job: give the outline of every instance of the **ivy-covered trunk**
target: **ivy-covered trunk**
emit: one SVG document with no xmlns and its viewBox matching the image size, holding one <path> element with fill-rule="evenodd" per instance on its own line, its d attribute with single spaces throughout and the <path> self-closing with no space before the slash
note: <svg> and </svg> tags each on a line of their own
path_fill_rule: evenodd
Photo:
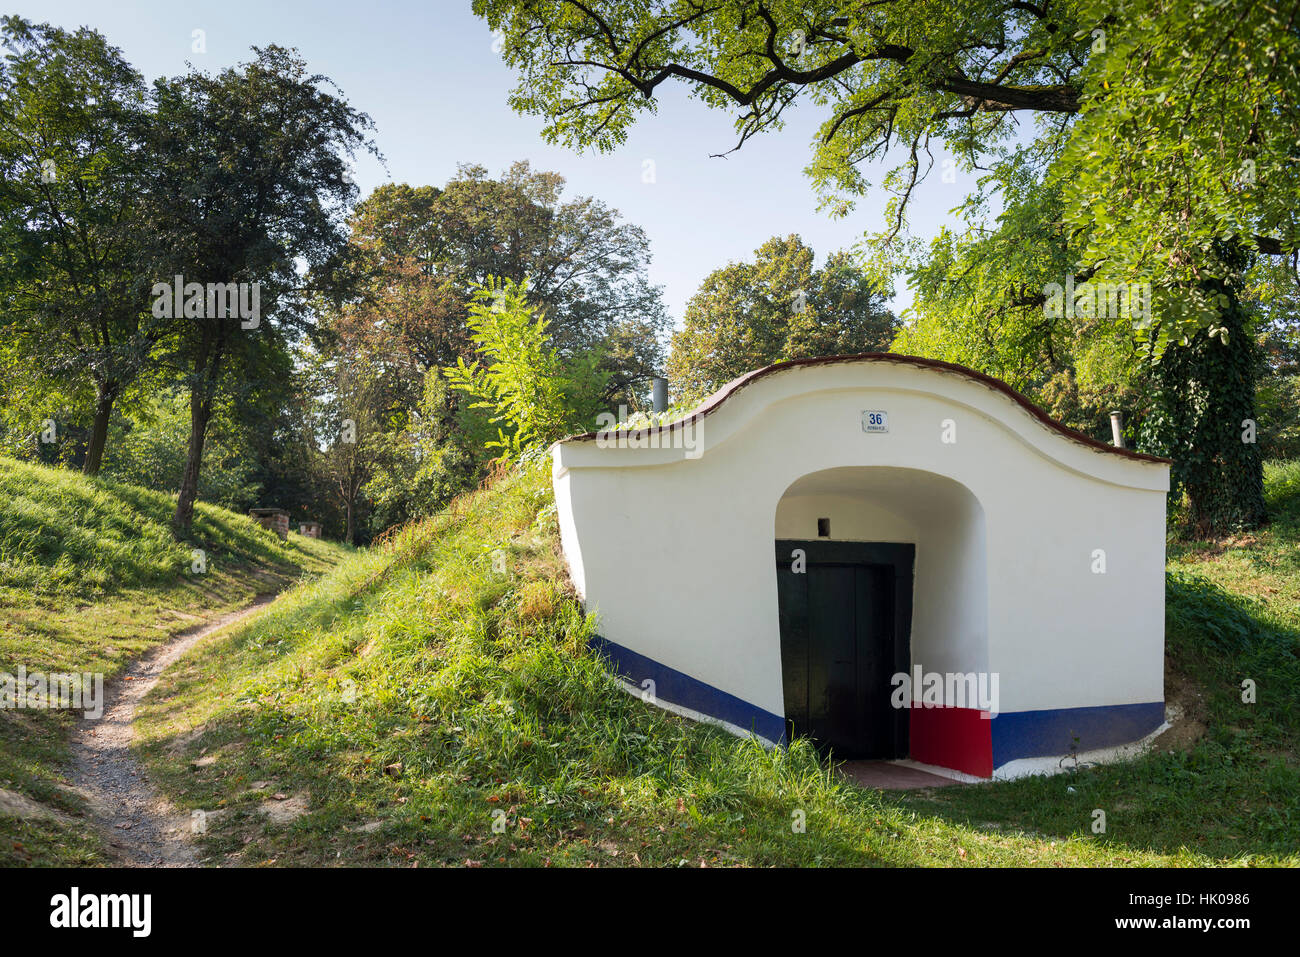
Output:
<svg viewBox="0 0 1300 957">
<path fill-rule="evenodd" d="M 1256 439 L 1255 389 L 1259 367 L 1258 346 L 1246 327 L 1245 314 L 1232 287 L 1223 286 L 1216 290 L 1228 298 L 1218 321 L 1223 331 L 1212 337 L 1206 329 L 1199 332 L 1184 345 L 1172 344 L 1152 370 L 1156 391 L 1153 411 L 1143 426 L 1143 445 L 1173 458 L 1171 492 L 1186 491 L 1189 508 L 1188 521 L 1196 535 L 1213 537 L 1259 526 L 1267 519 L 1263 493 L 1262 461 Z"/>
</svg>

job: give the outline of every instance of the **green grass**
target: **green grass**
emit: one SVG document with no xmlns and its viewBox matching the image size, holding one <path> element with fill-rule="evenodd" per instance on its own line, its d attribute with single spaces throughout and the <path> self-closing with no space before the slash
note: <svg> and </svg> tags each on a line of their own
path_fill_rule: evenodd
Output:
<svg viewBox="0 0 1300 957">
<path fill-rule="evenodd" d="M 292 535 L 286 543 L 245 516 L 199 503 L 191 541 L 176 543 L 168 529 L 175 497 L 90 478 L 77 473 L 0 458 L 0 672 L 14 673 L 20 664 L 30 672 L 99 672 L 109 681 L 147 648 L 208 619 L 331 568 L 350 551 L 338 545 Z M 0 785 L 70 817 L 65 823 L 0 815 L 0 865 L 101 863 L 107 859 L 100 841 L 85 825 L 82 801 L 67 789 L 63 774 L 73 716 L 64 712 L 2 709 L 0 713 Z M 192 571 L 196 548 L 204 553 L 205 571 Z"/>
<path fill-rule="evenodd" d="M 866 791 L 842 782 L 805 742 L 775 752 L 675 717 L 626 694 L 584 647 L 590 627 L 566 585 L 547 468 L 517 472 L 278 601 L 254 622 L 203 643 L 167 674 L 149 698 L 138 725 L 152 778 L 180 808 L 210 812 L 202 851 L 213 864 L 454 866 L 1089 865 L 1297 864 L 1300 831 L 1295 750 L 1296 624 L 1282 597 L 1300 590 L 1295 554 L 1295 469 L 1270 469 L 1270 487 L 1283 517 L 1253 545 L 1256 560 L 1277 562 L 1278 594 L 1238 600 L 1188 574 L 1218 577 L 1193 545 L 1176 551 L 1170 585 L 1169 642 L 1179 693 L 1202 687 L 1207 735 L 1187 747 L 1114 767 L 1083 769 L 1071 775 L 905 794 Z M 1232 696 L 1243 666 L 1261 677 L 1261 704 L 1245 707 Z M 507 551 L 509 575 L 492 573 L 494 550 Z M 1107 810 L 1107 833 L 1090 831 L 1095 808 Z M 269 818 L 267 811 L 296 808 L 305 813 Z"/>
</svg>

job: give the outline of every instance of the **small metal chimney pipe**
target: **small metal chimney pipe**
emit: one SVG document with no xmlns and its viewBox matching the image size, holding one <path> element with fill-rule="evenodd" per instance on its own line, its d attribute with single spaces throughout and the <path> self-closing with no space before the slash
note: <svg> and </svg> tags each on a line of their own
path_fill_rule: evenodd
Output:
<svg viewBox="0 0 1300 957">
<path fill-rule="evenodd" d="M 1113 445 L 1118 448 L 1125 448 L 1123 433 L 1123 413 L 1120 411 L 1111 411 L 1110 418 L 1112 429 Z"/>
<path fill-rule="evenodd" d="M 659 376 L 655 376 L 652 381 L 652 410 L 656 413 L 666 412 L 668 408 L 668 382 L 666 378 Z"/>
</svg>

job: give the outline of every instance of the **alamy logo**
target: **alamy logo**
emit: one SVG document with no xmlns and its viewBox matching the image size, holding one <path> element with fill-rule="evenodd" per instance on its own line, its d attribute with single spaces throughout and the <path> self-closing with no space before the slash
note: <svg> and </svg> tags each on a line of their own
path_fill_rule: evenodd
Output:
<svg viewBox="0 0 1300 957">
<path fill-rule="evenodd" d="M 690 418 L 667 424 L 658 424 L 652 417 L 639 413 L 629 418 L 626 415 L 626 407 L 621 406 L 619 416 L 608 412 L 597 415 L 597 448 L 666 449 L 670 448 L 683 449 L 687 459 L 699 459 L 703 453 L 702 433 L 704 424 L 697 418 Z"/>
<path fill-rule="evenodd" d="M 151 894 L 81 894 L 78 887 L 73 886 L 68 894 L 56 894 L 51 899 L 50 925 L 54 928 L 130 928 L 136 938 L 148 937 L 151 932 Z"/>
<path fill-rule="evenodd" d="M 1115 283 L 1086 281 L 1077 285 L 1072 274 L 1066 276 L 1066 284 L 1050 283 L 1044 286 L 1044 315 L 1048 318 L 1123 318 L 1139 320 L 1149 319 L 1152 293 L 1151 284 L 1147 282 Z"/>
<path fill-rule="evenodd" d="M 894 690 L 891 695 L 891 705 L 896 709 L 919 707 L 924 708 L 970 708 L 979 710 L 983 718 L 991 719 L 999 714 L 999 673 L 984 672 L 954 673 L 924 672 L 920 665 L 915 665 L 911 675 L 905 672 L 895 673 L 890 680 Z"/>
<path fill-rule="evenodd" d="M 51 673 L 30 672 L 20 664 L 15 675 L 0 671 L 0 709 L 35 710 L 61 709 L 68 710 L 82 710 L 84 718 L 95 719 L 102 717 L 104 701 L 102 673 Z"/>
<path fill-rule="evenodd" d="M 184 282 L 183 276 L 177 274 L 172 283 L 158 282 L 153 285 L 151 293 L 154 297 L 152 313 L 156 318 L 184 318 L 209 319 L 240 318 L 242 329 L 255 329 L 260 323 L 260 282 L 246 283 L 212 283 Z"/>
</svg>

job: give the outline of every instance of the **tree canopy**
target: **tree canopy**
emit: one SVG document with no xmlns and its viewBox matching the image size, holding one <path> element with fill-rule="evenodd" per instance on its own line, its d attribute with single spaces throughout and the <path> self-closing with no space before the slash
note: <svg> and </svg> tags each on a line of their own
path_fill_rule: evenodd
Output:
<svg viewBox="0 0 1300 957">
<path fill-rule="evenodd" d="M 909 198 L 934 167 L 933 149 L 942 142 L 967 169 L 1033 162 L 1061 183 L 1067 224 L 1088 231 L 1077 265 L 1103 282 L 1150 281 L 1158 292 L 1151 317 L 1138 328 L 1158 349 L 1214 322 L 1223 300 L 1206 292 L 1205 279 L 1236 279 L 1254 263 L 1216 250 L 1235 245 L 1258 255 L 1295 255 L 1300 245 L 1300 174 L 1293 155 L 1300 138 L 1300 4 L 1260 5 L 1251 0 L 977 1 L 956 6 L 931 0 L 884 0 L 867 3 L 779 0 L 666 0 L 643 4 L 540 0 L 475 0 L 474 8 L 503 38 L 503 56 L 520 74 L 511 102 L 516 110 L 544 118 L 549 140 L 581 148 L 610 149 L 623 142 L 639 114 L 654 110 L 663 85 L 681 82 L 702 102 L 733 114 L 740 144 L 763 132 L 781 128 L 786 112 L 801 102 L 824 115 L 807 171 L 833 213 L 845 214 L 871 186 L 869 163 L 889 162 L 878 184 L 893 192 L 888 221 L 873 240 L 888 249 L 904 229 Z"/>
<path fill-rule="evenodd" d="M 645 272 L 650 261 L 649 243 L 641 228 L 623 221 L 620 213 L 593 197 L 564 198 L 565 179 L 554 172 L 534 171 L 528 162 L 517 162 L 494 180 L 482 166 L 464 165 L 443 187 L 384 184 L 358 204 L 350 219 L 350 265 L 357 281 L 355 291 L 334 320 L 336 330 L 359 348 L 382 351 L 392 359 L 426 367 L 453 362 L 467 347 L 466 327 L 473 290 L 491 277 L 528 278 L 530 300 L 546 310 L 557 349 L 567 356 L 602 344 L 612 357 L 611 373 L 620 384 L 645 383 L 662 362 L 662 340 L 669 325 L 659 288 L 650 283 Z"/>
<path fill-rule="evenodd" d="M 189 529 L 207 425 L 219 396 L 282 373 L 288 361 L 288 344 L 314 324 L 313 295 L 330 290 L 346 240 L 344 219 L 357 190 L 348 177 L 347 158 L 359 149 L 375 149 L 367 137 L 372 121 L 328 89 L 329 79 L 308 73 L 305 61 L 293 51 L 272 46 L 254 50 L 254 59 L 214 75 L 196 72 L 155 84 L 156 118 L 151 128 L 156 167 L 152 198 L 164 280 L 182 276 L 187 303 L 169 346 L 169 361 L 182 372 L 191 398 L 192 426 L 189 454 L 174 521 L 179 530 Z M 211 283 L 238 287 L 240 309 L 235 315 L 208 291 L 203 309 L 189 309 L 189 284 L 211 290 Z"/>
<path fill-rule="evenodd" d="M 738 375 L 775 362 L 808 357 L 888 350 L 897 322 L 870 281 L 845 252 L 832 254 L 822 269 L 815 268 L 814 253 L 797 235 L 771 238 L 755 251 L 755 261 L 729 264 L 710 273 L 687 305 L 683 328 L 674 334 L 667 371 L 679 402 L 699 400 Z"/>
</svg>

